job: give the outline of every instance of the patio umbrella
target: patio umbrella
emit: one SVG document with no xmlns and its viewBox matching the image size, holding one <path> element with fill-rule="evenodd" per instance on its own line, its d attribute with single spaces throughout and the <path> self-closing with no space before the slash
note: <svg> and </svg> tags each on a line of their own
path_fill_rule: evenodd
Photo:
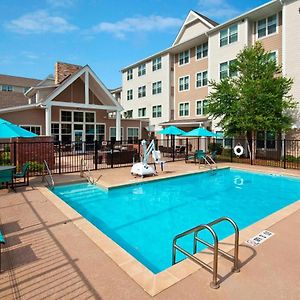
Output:
<svg viewBox="0 0 300 300">
<path fill-rule="evenodd" d="M 187 137 L 217 137 L 217 134 L 214 133 L 204 128 L 200 127 L 199 127 L 183 134 L 182 136 Z"/>
<path fill-rule="evenodd" d="M 185 134 L 185 131 L 184 131 L 180 129 L 175 126 L 170 126 L 158 132 L 159 134 L 168 135 L 181 135 Z"/>
<path fill-rule="evenodd" d="M 0 118 L 0 139 L 16 138 L 21 137 L 28 138 L 35 137 L 38 135 L 22 128 L 16 125 L 5 120 Z"/>
</svg>

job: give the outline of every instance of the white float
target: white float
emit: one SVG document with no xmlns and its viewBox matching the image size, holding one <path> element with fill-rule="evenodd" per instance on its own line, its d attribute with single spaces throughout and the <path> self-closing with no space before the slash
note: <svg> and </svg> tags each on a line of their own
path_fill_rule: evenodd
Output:
<svg viewBox="0 0 300 300">
<path fill-rule="evenodd" d="M 234 151 L 235 155 L 240 157 L 240 156 L 244 154 L 244 149 L 241 145 L 237 145 L 234 147 Z"/>
</svg>

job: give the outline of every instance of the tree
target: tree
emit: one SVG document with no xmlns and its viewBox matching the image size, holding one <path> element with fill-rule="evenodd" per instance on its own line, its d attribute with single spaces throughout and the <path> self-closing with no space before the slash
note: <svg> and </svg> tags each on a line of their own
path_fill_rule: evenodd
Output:
<svg viewBox="0 0 300 300">
<path fill-rule="evenodd" d="M 220 119 L 219 125 L 223 127 L 225 134 L 229 136 L 240 134 L 247 136 L 249 146 L 252 139 L 250 153 L 255 159 L 255 140 L 257 131 L 270 131 L 278 133 L 286 130 L 290 128 L 292 124 L 292 116 L 287 112 L 294 109 L 296 105 L 292 97 L 289 93 L 293 83 L 292 79 L 282 76 L 281 70 L 281 66 L 277 65 L 276 60 L 271 58 L 270 52 L 265 51 L 261 43 L 257 42 L 252 46 L 246 47 L 237 55 L 237 59 L 230 63 L 229 74 L 238 74 L 235 76 L 229 76 L 223 79 L 219 82 L 214 81 L 210 81 L 210 85 L 213 89 L 208 97 L 208 110 L 210 115 L 214 118 Z"/>
</svg>

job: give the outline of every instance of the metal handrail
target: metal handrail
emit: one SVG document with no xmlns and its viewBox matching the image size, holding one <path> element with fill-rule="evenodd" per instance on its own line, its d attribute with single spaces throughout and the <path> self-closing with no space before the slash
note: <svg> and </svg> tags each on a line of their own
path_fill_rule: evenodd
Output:
<svg viewBox="0 0 300 300">
<path fill-rule="evenodd" d="M 50 177 L 50 181 L 48 181 L 44 173 L 43 171 L 43 182 L 45 179 L 47 183 L 49 188 L 52 188 L 50 189 L 54 188 L 55 185 L 51 170 L 50 169 L 46 160 L 44 160 L 44 171 L 46 167 L 46 169 L 49 177 Z"/>
<path fill-rule="evenodd" d="M 102 175 L 99 176 L 98 179 L 95 179 L 92 175 L 90 170 L 87 164 L 86 160 L 82 159 L 81 160 L 80 171 L 81 177 L 85 177 L 83 176 L 87 171 L 86 177 L 88 182 L 91 184 L 95 185 L 101 177 Z M 83 170 L 83 166 L 85 166 L 87 170 L 85 171 Z"/>
<path fill-rule="evenodd" d="M 215 289 L 219 288 L 218 277 L 218 255 L 219 253 L 225 257 L 233 261 L 234 263 L 233 272 L 239 272 L 238 261 L 239 234 L 238 225 L 231 219 L 227 217 L 221 217 L 207 224 L 200 225 L 181 233 L 177 235 L 173 238 L 172 257 L 172 265 L 176 264 L 176 251 L 179 251 L 195 262 L 199 264 L 213 273 L 212 283 L 210 283 L 210 287 Z M 212 226 L 219 223 L 225 221 L 227 221 L 233 225 L 235 232 L 235 243 L 234 256 L 231 255 L 225 252 L 218 247 L 219 242 L 218 237 L 214 230 L 213 230 Z M 194 256 L 197 251 L 197 242 L 200 242 L 212 249 L 214 257 L 213 260 L 213 265 L 212 267 L 202 261 L 198 258 Z M 193 254 L 189 253 L 189 252 L 177 245 L 177 240 L 194 232 L 193 247 Z M 198 237 L 198 233 L 204 229 L 208 230 L 211 234 L 214 241 L 213 245 L 203 240 Z"/>
</svg>

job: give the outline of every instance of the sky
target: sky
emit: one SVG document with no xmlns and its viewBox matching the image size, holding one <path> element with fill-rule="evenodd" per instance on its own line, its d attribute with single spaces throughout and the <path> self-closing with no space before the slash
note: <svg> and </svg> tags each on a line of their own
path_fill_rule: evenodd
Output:
<svg viewBox="0 0 300 300">
<path fill-rule="evenodd" d="M 53 74 L 55 61 L 60 61 L 83 65 L 89 65 L 108 88 L 114 88 L 121 85 L 121 69 L 139 60 L 171 46 L 189 11 L 195 10 L 221 23 L 268 1 L 265 0 L 253 0 L 249 1 L 229 0 L 72 0 L 0 0 L 0 74 L 4 74 L 43 79 L 49 74 Z"/>
</svg>

